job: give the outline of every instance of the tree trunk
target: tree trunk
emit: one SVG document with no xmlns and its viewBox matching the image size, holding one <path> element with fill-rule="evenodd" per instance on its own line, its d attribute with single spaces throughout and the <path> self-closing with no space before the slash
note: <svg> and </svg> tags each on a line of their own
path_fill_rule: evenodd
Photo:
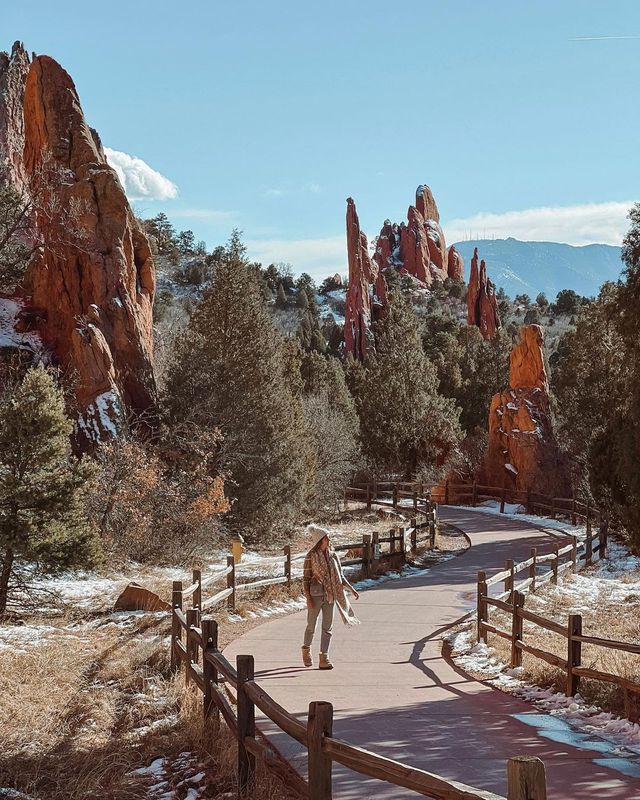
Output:
<svg viewBox="0 0 640 800">
<path fill-rule="evenodd" d="M 14 559 L 14 551 L 9 547 L 7 547 L 2 564 L 2 570 L 0 574 L 0 616 L 4 614 L 6 610 L 8 598 L 8 589 L 9 581 L 12 571 Z"/>
</svg>

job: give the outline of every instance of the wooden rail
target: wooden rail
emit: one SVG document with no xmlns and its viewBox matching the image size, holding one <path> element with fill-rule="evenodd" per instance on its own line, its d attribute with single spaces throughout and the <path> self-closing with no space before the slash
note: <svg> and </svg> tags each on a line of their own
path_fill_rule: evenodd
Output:
<svg viewBox="0 0 640 800">
<path fill-rule="evenodd" d="M 261 759 L 267 767 L 293 781 L 300 796 L 316 800 L 331 800 L 333 793 L 332 768 L 336 762 L 362 775 L 413 791 L 434 800 L 505 800 L 505 798 L 379 755 L 341 740 L 333 736 L 333 708 L 330 703 L 318 701 L 310 703 L 306 720 L 295 717 L 271 697 L 255 680 L 254 659 L 249 655 L 237 655 L 235 668 L 218 649 L 218 626 L 214 619 L 201 616 L 200 608 L 189 609 L 186 614 L 176 607 L 172 613 L 171 653 L 175 670 L 184 665 L 186 682 L 196 686 L 203 696 L 204 724 L 216 726 L 223 719 L 237 740 L 238 798 L 252 798 L 255 779 L 256 759 Z M 546 797 L 546 781 L 543 763 L 537 758 L 517 757 L 509 760 L 507 766 L 508 800 L 540 800 Z M 281 730 L 301 744 L 307 752 L 307 779 L 303 778 L 281 759 L 275 750 L 257 738 L 256 707 Z M 235 692 L 235 706 L 228 693 L 230 686 Z"/>
<path fill-rule="evenodd" d="M 235 610 L 238 593 L 254 591 L 276 585 L 292 585 L 292 563 L 303 559 L 306 553 L 292 555 L 291 545 L 283 547 L 283 555 L 261 557 L 258 563 L 236 563 L 232 555 L 227 556 L 227 566 L 215 571 L 204 579 L 201 570 L 193 570 L 191 584 L 184 588 L 182 581 L 174 581 L 172 591 L 172 607 L 182 609 L 191 597 L 191 608 L 211 611 L 225 601 L 230 610 Z M 360 566 L 365 577 L 379 574 L 381 565 L 390 561 L 392 568 L 400 568 L 428 539 L 429 547 L 435 547 L 437 519 L 436 510 L 427 497 L 411 492 L 409 496 L 417 498 L 414 504 L 416 515 L 407 527 L 397 526 L 392 528 L 387 536 L 380 537 L 378 533 L 364 534 L 361 541 L 335 546 L 337 552 L 351 552 L 352 556 L 342 561 L 343 566 Z M 248 568 L 255 572 L 256 567 L 272 567 L 282 564 L 284 574 L 259 577 L 245 575 Z M 205 589 L 214 593 L 205 598 Z M 418 521 L 418 515 L 423 515 L 424 521 Z M 215 587 L 226 579 L 225 585 Z M 347 491 L 359 492 L 358 488 Z M 399 489 L 398 498 L 403 494 Z M 378 502 L 372 498 L 371 503 Z"/>
<path fill-rule="evenodd" d="M 578 692 L 581 677 L 616 685 L 625 692 L 625 704 L 632 722 L 639 722 L 640 683 L 619 675 L 597 670 L 583 665 L 582 645 L 585 644 L 640 656 L 640 643 L 622 642 L 601 637 L 583 634 L 581 614 L 570 614 L 565 624 L 525 609 L 525 592 L 532 593 L 541 585 L 549 582 L 558 583 L 559 577 L 567 572 L 575 572 L 591 563 L 595 554 L 601 559 L 606 554 L 607 536 L 606 529 L 603 525 L 596 534 L 589 525 L 584 542 L 571 535 L 571 543 L 564 546 L 555 546 L 552 552 L 541 554 L 532 547 L 530 558 L 517 564 L 507 560 L 504 569 L 488 578 L 484 571 L 477 574 L 477 641 L 487 640 L 489 632 L 511 642 L 510 667 L 522 666 L 522 654 L 526 653 L 561 670 L 566 674 L 565 691 L 567 696 L 573 696 Z M 567 642 L 566 658 L 526 644 L 524 640 L 524 621 L 564 638 Z M 490 607 L 511 615 L 510 631 L 500 628 L 490 621 Z M 505 592 L 497 598 L 489 595 L 489 587 L 504 583 Z M 516 579 L 523 572 L 529 577 L 519 584 Z M 540 567 L 547 571 L 539 575 Z"/>
</svg>

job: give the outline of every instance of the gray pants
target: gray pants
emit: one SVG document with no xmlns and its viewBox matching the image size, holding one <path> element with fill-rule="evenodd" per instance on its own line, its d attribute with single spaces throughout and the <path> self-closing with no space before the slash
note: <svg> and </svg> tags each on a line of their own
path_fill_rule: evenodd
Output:
<svg viewBox="0 0 640 800">
<path fill-rule="evenodd" d="M 312 606 L 307 609 L 307 624 L 304 636 L 304 647 L 310 647 L 312 643 L 318 617 L 322 611 L 321 634 L 321 640 L 320 653 L 328 654 L 332 634 L 332 630 L 334 611 L 334 603 L 326 602 L 323 596 L 311 596 Z"/>
</svg>

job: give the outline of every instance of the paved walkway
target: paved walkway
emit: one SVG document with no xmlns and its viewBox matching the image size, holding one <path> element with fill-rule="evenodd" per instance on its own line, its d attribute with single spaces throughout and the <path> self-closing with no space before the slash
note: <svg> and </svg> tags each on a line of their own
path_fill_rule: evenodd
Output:
<svg viewBox="0 0 640 800">
<path fill-rule="evenodd" d="M 333 671 L 305 670 L 299 663 L 299 647 L 304 627 L 305 611 L 276 619 L 250 631 L 227 648 L 226 656 L 233 660 L 239 653 L 255 655 L 256 679 L 283 707 L 305 719 L 310 700 L 332 701 L 334 708 L 334 734 L 345 740 L 406 763 L 506 796 L 506 760 L 513 755 L 535 755 L 545 760 L 550 800 L 640 800 L 640 765 L 606 754 L 612 749 L 596 739 L 580 741 L 553 718 L 533 711 L 532 706 L 468 677 L 441 657 L 441 635 L 475 605 L 475 577 L 478 570 L 496 570 L 508 558 L 525 559 L 531 546 L 549 544 L 549 539 L 537 528 L 511 518 L 441 507 L 441 517 L 468 532 L 473 546 L 458 557 L 434 566 L 427 574 L 383 583 L 363 593 L 355 608 L 363 624 L 348 629 L 336 621 L 332 649 Z M 335 766 L 335 798 L 403 798 L 417 795 Z M 283 753 L 294 760 L 301 759 L 299 745 L 265 720 L 259 722 Z"/>
</svg>

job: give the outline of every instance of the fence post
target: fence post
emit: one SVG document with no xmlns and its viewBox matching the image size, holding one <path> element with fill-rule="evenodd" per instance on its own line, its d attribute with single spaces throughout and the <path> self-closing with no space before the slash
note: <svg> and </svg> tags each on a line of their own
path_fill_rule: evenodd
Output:
<svg viewBox="0 0 640 800">
<path fill-rule="evenodd" d="M 585 544 L 585 566 L 589 566 L 592 564 L 593 548 L 593 539 L 591 527 L 589 524 L 587 527 L 587 532 Z"/>
<path fill-rule="evenodd" d="M 430 549 L 435 549 L 436 533 L 436 521 L 435 523 L 436 516 L 436 512 L 433 508 L 429 521 L 429 543 Z"/>
<path fill-rule="evenodd" d="M 503 485 L 502 491 L 500 509 L 500 513 L 503 514 L 505 509 L 506 493 L 506 489 Z"/>
<path fill-rule="evenodd" d="M 208 661 L 207 656 L 211 653 L 217 652 L 218 646 L 218 626 L 216 621 L 211 618 L 203 618 L 201 624 L 202 630 L 203 652 L 203 668 L 204 690 L 203 713 L 205 721 L 210 718 L 214 720 L 216 725 L 219 721 L 219 710 L 217 705 L 213 700 L 212 684 L 217 686 L 218 680 L 218 675 L 217 670 L 213 664 Z"/>
<path fill-rule="evenodd" d="M 606 557 L 606 553 L 608 540 L 609 518 L 607 513 L 604 519 L 599 526 L 602 533 L 604 546 L 604 554 Z"/>
<path fill-rule="evenodd" d="M 417 519 L 413 518 L 410 522 L 411 530 L 411 552 L 415 555 L 417 552 Z"/>
<path fill-rule="evenodd" d="M 191 628 L 198 626 L 199 609 L 187 609 L 186 613 L 187 631 L 186 641 L 187 657 L 187 661 L 185 675 L 185 684 L 189 684 L 190 681 L 191 663 L 196 663 L 198 658 L 198 646 L 192 634 Z"/>
<path fill-rule="evenodd" d="M 379 560 L 380 555 L 379 534 L 378 530 L 372 533 L 372 570 Z"/>
<path fill-rule="evenodd" d="M 236 659 L 237 675 L 237 715 L 238 737 L 238 785 L 240 797 L 251 796 L 255 773 L 255 756 L 245 748 L 245 738 L 255 738 L 255 708 L 253 703 L 247 695 L 244 689 L 244 683 L 254 680 L 254 658 L 250 655 L 238 655 Z"/>
<path fill-rule="evenodd" d="M 313 702 L 309 704 L 307 733 L 308 741 L 308 772 L 309 800 L 332 800 L 332 758 L 324 752 L 322 746 L 324 737 L 332 735 L 333 707 L 330 702 Z"/>
<path fill-rule="evenodd" d="M 371 534 L 363 534 L 363 546 L 362 550 L 363 554 L 363 570 L 365 577 L 370 577 L 372 573 L 372 543 L 371 545 L 372 538 Z"/>
<path fill-rule="evenodd" d="M 398 491 L 397 484 L 393 484 L 392 497 L 392 504 L 394 509 L 396 509 L 398 505 Z"/>
<path fill-rule="evenodd" d="M 522 592 L 516 591 L 513 594 L 512 621 L 511 654 L 511 667 L 522 667 L 522 650 L 517 647 L 517 642 L 521 642 L 523 638 L 523 627 L 524 621 L 523 617 L 518 614 L 518 610 L 524 607 L 525 601 L 525 597 Z"/>
<path fill-rule="evenodd" d="M 599 560 L 606 558 L 606 531 L 604 527 L 600 526 L 598 530 L 598 537 L 599 545 L 598 554 Z"/>
<path fill-rule="evenodd" d="M 507 800 L 547 800 L 546 779 L 544 763 L 538 757 L 526 756 L 519 756 L 508 759 L 507 767 L 507 779 L 508 785 Z"/>
<path fill-rule="evenodd" d="M 531 581 L 529 589 L 531 593 L 535 593 L 536 588 L 537 566 L 537 547 L 532 547 L 530 551 L 530 557 L 533 561 L 529 568 L 529 577 Z"/>
<path fill-rule="evenodd" d="M 183 585 L 181 581 L 174 581 L 172 585 L 172 620 L 171 643 L 171 668 L 174 673 L 179 669 L 181 659 L 181 655 L 175 643 L 182 640 L 182 627 L 175 613 L 176 608 L 181 611 L 183 607 L 183 600 L 182 591 Z"/>
<path fill-rule="evenodd" d="M 572 510 L 571 523 L 573 527 L 576 527 L 577 523 L 576 514 L 576 502 L 575 495 L 576 494 L 572 495 Z"/>
<path fill-rule="evenodd" d="M 284 554 L 286 559 L 284 563 L 284 576 L 287 580 L 287 586 L 290 587 L 291 585 L 291 545 L 285 545 L 283 549 Z"/>
<path fill-rule="evenodd" d="M 559 554 L 558 556 L 559 545 L 555 544 L 553 548 L 555 555 L 552 561 L 552 574 L 553 572 L 552 582 L 554 585 L 558 585 L 559 561 Z"/>
<path fill-rule="evenodd" d="M 508 600 L 509 604 L 513 602 L 514 578 L 515 577 L 514 566 L 514 561 L 510 559 L 505 561 L 505 570 L 509 571 L 510 574 L 505 578 L 504 583 L 504 591 L 510 593 Z"/>
<path fill-rule="evenodd" d="M 475 478 L 472 484 L 472 506 L 475 507 L 476 505 L 476 495 L 477 491 L 476 487 L 476 483 Z"/>
<path fill-rule="evenodd" d="M 482 628 L 483 623 L 488 623 L 488 607 L 485 601 L 487 594 L 486 573 L 479 570 L 477 580 L 477 642 L 486 641 Z"/>
<path fill-rule="evenodd" d="M 366 490 L 366 504 L 367 510 L 371 510 L 372 505 L 371 488 L 371 487 L 369 483 L 367 483 Z"/>
<path fill-rule="evenodd" d="M 449 482 L 447 479 L 445 482 L 444 503 L 445 505 L 449 505 Z"/>
<path fill-rule="evenodd" d="M 581 678 L 573 673 L 573 667 L 581 666 L 581 652 L 582 642 L 573 638 L 582 635 L 582 616 L 578 614 L 570 614 L 568 620 L 568 638 L 567 671 L 566 696 L 573 696 L 578 690 Z"/>
<path fill-rule="evenodd" d="M 402 558 L 402 564 L 406 563 L 406 527 L 402 526 L 399 529 L 399 544 L 401 552 Z"/>
<path fill-rule="evenodd" d="M 572 572 L 575 573 L 577 572 L 578 556 L 578 540 L 576 535 L 572 535 L 572 548 L 571 552 Z"/>
<path fill-rule="evenodd" d="M 201 570 L 193 570 L 192 575 L 192 583 L 196 584 L 197 582 L 198 585 L 193 594 L 193 600 L 192 604 L 194 608 L 201 609 L 202 605 L 202 590 L 201 585 L 202 581 Z"/>
<path fill-rule="evenodd" d="M 236 584 L 235 577 L 235 561 L 233 556 L 227 556 L 227 567 L 232 569 L 227 576 L 227 588 L 231 588 L 232 592 L 227 599 L 227 605 L 229 609 L 235 611 L 236 605 L 236 592 L 235 588 Z"/>
</svg>

